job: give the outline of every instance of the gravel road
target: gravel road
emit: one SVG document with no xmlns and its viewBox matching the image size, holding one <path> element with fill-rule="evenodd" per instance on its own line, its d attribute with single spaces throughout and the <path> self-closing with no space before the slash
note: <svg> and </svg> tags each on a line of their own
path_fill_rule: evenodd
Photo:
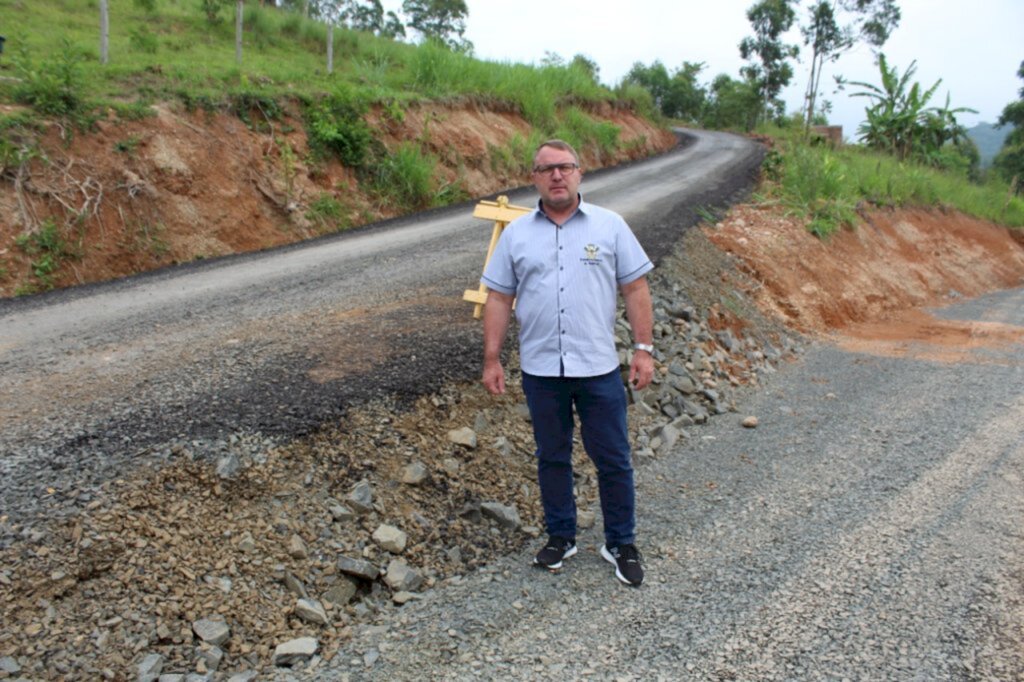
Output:
<svg viewBox="0 0 1024 682">
<path fill-rule="evenodd" d="M 557 575 L 528 567 L 533 548 L 431 592 L 427 599 L 385 613 L 376 624 L 362 626 L 334 660 L 300 679 L 709 679 L 780 680 L 785 679 L 1024 680 L 1024 378 L 1022 347 L 987 348 L 956 364 L 848 353 L 821 342 L 774 377 L 767 389 L 747 394 L 737 416 L 717 418 L 669 454 L 638 469 L 640 546 L 646 553 L 648 580 L 640 590 L 622 587 L 596 551 L 601 539 L 596 529 L 580 537 L 582 551 Z M 944 318 L 1024 325 L 1024 289 L 991 295 L 939 311 Z M 758 415 L 761 423 L 754 431 L 738 426 L 742 414 Z"/>
</svg>

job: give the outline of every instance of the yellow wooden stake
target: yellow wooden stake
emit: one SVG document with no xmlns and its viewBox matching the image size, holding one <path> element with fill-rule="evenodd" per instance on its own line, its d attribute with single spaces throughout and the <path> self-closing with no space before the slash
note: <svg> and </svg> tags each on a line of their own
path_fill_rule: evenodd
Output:
<svg viewBox="0 0 1024 682">
<path fill-rule="evenodd" d="M 507 195 L 498 196 L 497 201 L 482 201 L 478 203 L 472 215 L 477 218 L 488 219 L 494 221 L 490 243 L 487 252 L 484 266 L 485 270 L 491 258 L 500 236 L 505 227 L 513 220 L 531 211 L 533 209 L 509 204 Z M 464 291 L 463 299 L 474 304 L 474 318 L 479 320 L 482 316 L 483 307 L 487 300 L 488 288 L 481 283 L 477 290 L 468 289 Z"/>
</svg>

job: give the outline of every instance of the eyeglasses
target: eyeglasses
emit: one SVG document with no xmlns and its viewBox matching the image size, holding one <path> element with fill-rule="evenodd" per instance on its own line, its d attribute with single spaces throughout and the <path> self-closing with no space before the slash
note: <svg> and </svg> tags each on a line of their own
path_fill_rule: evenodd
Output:
<svg viewBox="0 0 1024 682">
<path fill-rule="evenodd" d="M 559 171 L 561 175 L 566 175 L 570 174 L 579 167 L 577 163 L 562 163 L 558 164 L 549 164 L 535 167 L 533 170 L 534 173 L 542 175 L 552 175 L 555 170 Z"/>
</svg>

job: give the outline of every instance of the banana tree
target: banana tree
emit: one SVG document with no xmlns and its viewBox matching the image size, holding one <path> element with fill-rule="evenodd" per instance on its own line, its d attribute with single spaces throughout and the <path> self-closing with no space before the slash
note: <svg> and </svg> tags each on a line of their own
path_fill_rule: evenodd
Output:
<svg viewBox="0 0 1024 682">
<path fill-rule="evenodd" d="M 883 53 L 878 59 L 882 85 L 854 81 L 850 84 L 864 89 L 850 96 L 869 98 L 874 103 L 865 110 L 866 120 L 858 129 L 859 137 L 867 146 L 887 150 L 901 160 L 914 156 L 925 159 L 937 152 L 948 142 L 955 142 L 966 133 L 956 120 L 956 114 L 975 111 L 966 107 L 950 108 L 949 95 L 943 109 L 927 106 L 942 81 L 938 80 L 927 90 L 911 80 L 916 70 L 916 61 L 901 75 L 895 66 L 889 66 Z"/>
</svg>

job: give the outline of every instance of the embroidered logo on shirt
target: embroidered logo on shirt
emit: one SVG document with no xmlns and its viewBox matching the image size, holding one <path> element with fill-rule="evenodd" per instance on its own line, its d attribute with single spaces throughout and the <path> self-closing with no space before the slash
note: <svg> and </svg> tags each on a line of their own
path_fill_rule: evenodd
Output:
<svg viewBox="0 0 1024 682">
<path fill-rule="evenodd" d="M 599 248 L 597 245 L 592 244 L 588 244 L 584 246 L 585 257 L 580 260 L 583 262 L 590 265 L 596 265 L 600 263 L 598 258 Z"/>
</svg>

